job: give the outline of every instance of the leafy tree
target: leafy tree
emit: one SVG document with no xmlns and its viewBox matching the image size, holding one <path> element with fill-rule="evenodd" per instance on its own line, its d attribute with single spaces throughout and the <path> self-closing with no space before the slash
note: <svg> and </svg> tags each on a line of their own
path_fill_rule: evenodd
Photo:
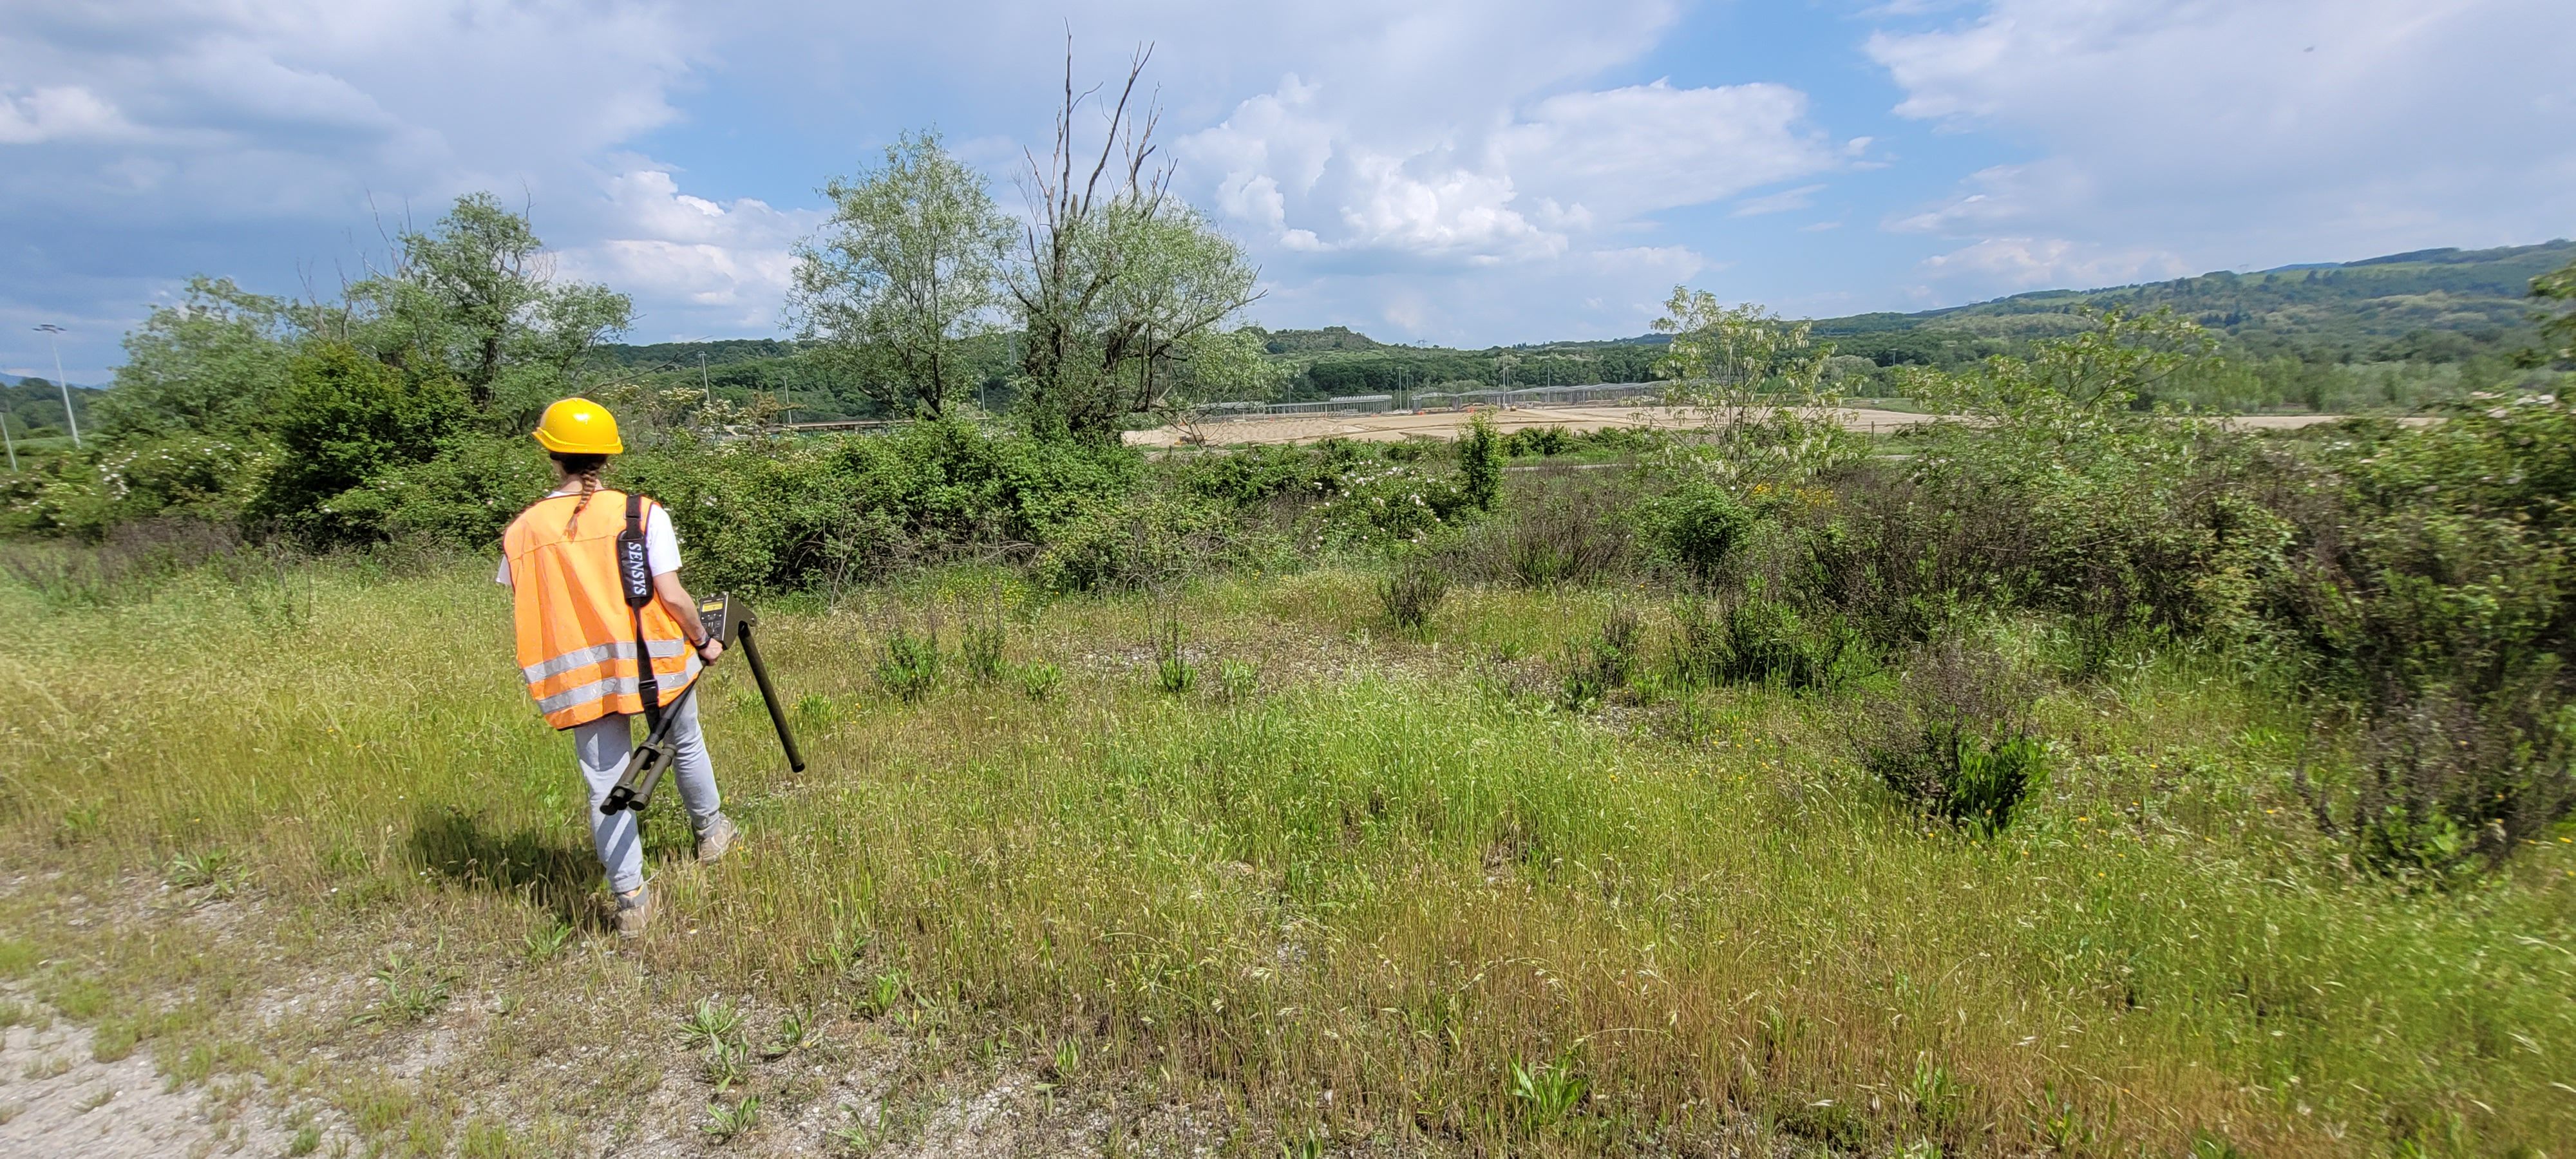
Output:
<svg viewBox="0 0 2576 1159">
<path fill-rule="evenodd" d="M 851 179 L 834 178 L 823 191 L 834 203 L 833 217 L 821 234 L 799 246 L 790 309 L 800 338 L 821 343 L 817 355 L 855 373 L 861 391 L 886 412 L 942 414 L 947 399 L 969 386 L 973 365 L 956 348 L 982 326 L 1000 300 L 1000 269 L 1012 235 L 1012 222 L 995 208 L 980 174 L 944 151 L 935 132 L 906 133 L 885 151 L 884 163 Z"/>
<path fill-rule="evenodd" d="M 2549 357 L 2559 360 L 2576 360 L 2576 309 L 2557 313 L 2543 322 L 2542 333 Z M 2531 291 L 2533 297 L 2555 303 L 2576 301 L 2576 261 L 2565 267 L 2533 279 Z"/>
<path fill-rule="evenodd" d="M 1673 383 L 1667 399 L 1701 415 L 1701 437 L 1670 443 L 1652 463 L 1676 486 L 1695 480 L 1711 480 L 1730 487 L 1765 483 L 1782 487 L 1854 457 L 1856 448 L 1827 413 L 1836 399 L 1821 383 L 1833 346 L 1812 344 L 1808 322 L 1788 323 L 1759 305 L 1725 306 L 1710 293 L 1677 286 L 1653 328 L 1672 337 L 1666 354 L 1655 363 L 1655 373 Z"/>
<path fill-rule="evenodd" d="M 576 373 L 600 342 L 624 332 L 631 322 L 631 299 L 598 284 L 558 282 L 552 261 L 524 215 L 508 210 L 489 192 L 464 195 L 430 230 L 402 232 L 395 267 L 352 286 L 347 307 L 322 321 L 327 336 L 365 348 L 418 382 L 449 379 L 460 386 L 473 409 L 498 427 L 525 426 L 544 405 L 574 390 Z"/>
<path fill-rule="evenodd" d="M 292 360 L 275 424 L 281 455 L 257 511 L 323 540 L 365 538 L 373 528 L 352 526 L 333 500 L 388 470 L 425 462 L 438 455 L 441 440 L 465 414 L 465 393 L 453 380 L 442 377 L 416 381 L 345 343 L 319 342 Z"/>
<path fill-rule="evenodd" d="M 1086 173 L 1074 139 L 1073 122 L 1088 94 L 1076 96 L 1069 53 L 1064 92 L 1048 164 L 1031 166 L 1031 222 L 1024 231 L 1024 254 L 1009 291 L 1026 337 L 1022 360 L 1024 405 L 1034 429 L 1098 442 L 1114 439 L 1119 417 L 1162 406 L 1173 384 L 1173 366 L 1189 355 L 1199 337 L 1258 299 L 1257 274 L 1237 245 L 1169 191 L 1170 166 L 1154 162 L 1156 109 L 1133 110 L 1134 89 L 1150 54 L 1139 53 L 1107 118 L 1103 140 Z"/>
<path fill-rule="evenodd" d="M 113 441 L 191 432 L 208 435 L 238 435 L 267 428 L 285 384 L 300 321 L 286 300 L 246 292 L 229 280 L 201 277 L 192 278 L 180 304 L 155 308 L 142 326 L 124 338 L 127 362 L 116 371 L 114 388 L 95 403 L 99 427 Z"/>
</svg>

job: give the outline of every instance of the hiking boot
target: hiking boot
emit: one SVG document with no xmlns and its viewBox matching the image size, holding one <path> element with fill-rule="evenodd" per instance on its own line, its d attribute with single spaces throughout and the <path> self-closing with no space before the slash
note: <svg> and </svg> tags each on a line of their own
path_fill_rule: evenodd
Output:
<svg viewBox="0 0 2576 1159">
<path fill-rule="evenodd" d="M 655 908 L 648 886 L 639 886 L 635 891 L 616 895 L 615 925 L 620 938 L 630 940 L 640 937 L 650 924 Z"/>
<path fill-rule="evenodd" d="M 720 859 L 727 851 L 737 835 L 738 830 L 730 818 L 719 812 L 704 829 L 698 832 L 696 843 L 696 860 L 702 864 L 710 864 Z"/>
</svg>

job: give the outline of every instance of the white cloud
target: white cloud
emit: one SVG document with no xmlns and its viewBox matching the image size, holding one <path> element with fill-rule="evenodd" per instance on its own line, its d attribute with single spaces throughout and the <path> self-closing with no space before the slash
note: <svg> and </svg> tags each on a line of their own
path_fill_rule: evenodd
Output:
<svg viewBox="0 0 2576 1159">
<path fill-rule="evenodd" d="M 1212 172 L 1215 205 L 1234 225 L 1265 233 L 1283 246 L 1373 251 L 1479 265 L 1552 258 L 1586 244 L 1585 237 L 1630 227 L 1651 212 L 1720 200 L 1745 190 L 1836 168 L 1841 152 L 1806 125 L 1805 94 L 1773 83 L 1678 89 L 1663 83 L 1545 96 L 1514 117 L 1510 91 L 1497 91 L 1480 117 L 1453 123 L 1389 122 L 1371 115 L 1375 101 L 1334 91 L 1328 83 L 1291 75 L 1275 91 L 1243 101 L 1224 122 L 1182 140 L 1180 151 L 1194 169 Z"/>
<path fill-rule="evenodd" d="M 2061 239 L 2006 237 L 1985 239 L 1958 250 L 1926 259 L 1922 264 L 1928 275 L 1943 278 L 1967 276 L 1981 285 L 2010 290 L 2065 287 L 2094 288 L 2180 276 L 2191 271 L 2181 258 L 2170 251 L 2138 248 L 2110 248 Z"/>
<path fill-rule="evenodd" d="M 1501 151 L 1514 172 L 1525 173 L 1532 189 L 1619 221 L 1647 212 L 1716 201 L 1746 190 L 1832 169 L 1839 162 L 1834 147 L 1806 125 L 1807 97 L 1795 89 L 1768 83 L 1677 89 L 1660 80 L 1650 85 L 1557 95 L 1540 102 L 1526 120 L 1501 134 Z"/>
<path fill-rule="evenodd" d="M 722 204 L 681 192 L 676 177 L 666 169 L 638 168 L 605 181 L 606 209 L 596 227 L 603 237 L 566 251 L 565 274 L 611 284 L 639 301 L 638 335 L 653 338 L 680 336 L 695 321 L 716 322 L 755 332 L 779 326 L 779 308 L 794 268 L 789 248 L 823 220 L 821 210 L 782 210 L 746 197 Z M 684 314 L 656 307 L 679 303 L 700 309 Z"/>
<path fill-rule="evenodd" d="M 23 145 L 55 140 L 109 140 L 133 136 L 136 129 L 111 105 L 83 87 L 66 85 L 39 88 L 24 96 L 0 90 L 0 145 Z"/>
<path fill-rule="evenodd" d="M 1811 207 L 1814 194 L 1826 188 L 1821 184 L 1811 184 L 1764 196 L 1746 199 L 1733 211 L 1733 216 L 1744 217 L 1795 211 Z"/>
<path fill-rule="evenodd" d="M 2260 265 L 2441 245 L 2501 244 L 2559 235 L 2576 215 L 2576 188 L 2543 177 L 2576 169 L 2576 135 L 2566 129 L 2576 90 L 2561 49 L 2576 35 L 2576 4 L 2537 0 L 1988 0 L 1971 20 L 1928 31 L 1877 33 L 1865 48 L 1905 92 L 1896 113 L 1952 130 L 1997 131 L 2037 147 L 2031 160 L 1979 171 L 1948 199 L 1889 219 L 1889 228 L 1984 240 L 1939 260 L 1949 270 L 2007 279 L 2020 271 L 2196 268 Z"/>
</svg>

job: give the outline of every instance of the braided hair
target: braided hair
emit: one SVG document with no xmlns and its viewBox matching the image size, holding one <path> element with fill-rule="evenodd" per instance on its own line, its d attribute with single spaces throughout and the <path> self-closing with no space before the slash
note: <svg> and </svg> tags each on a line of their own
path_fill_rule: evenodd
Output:
<svg viewBox="0 0 2576 1159">
<path fill-rule="evenodd" d="M 564 533 L 568 539 L 574 534 L 579 519 L 593 495 L 601 489 L 600 475 L 608 456 L 601 454 L 582 454 L 556 453 L 551 456 L 559 468 L 581 486 L 580 495 L 565 525 Z"/>
</svg>

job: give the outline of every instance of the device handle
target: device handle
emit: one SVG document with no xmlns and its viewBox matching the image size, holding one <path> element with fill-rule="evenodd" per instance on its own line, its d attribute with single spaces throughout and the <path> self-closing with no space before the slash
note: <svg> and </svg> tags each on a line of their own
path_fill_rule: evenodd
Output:
<svg viewBox="0 0 2576 1159">
<path fill-rule="evenodd" d="M 740 622 L 735 625 L 735 635 L 756 683 L 792 770 L 801 774 L 807 765 L 793 736 L 784 708 L 773 686 L 757 646 L 751 622 Z"/>
</svg>

